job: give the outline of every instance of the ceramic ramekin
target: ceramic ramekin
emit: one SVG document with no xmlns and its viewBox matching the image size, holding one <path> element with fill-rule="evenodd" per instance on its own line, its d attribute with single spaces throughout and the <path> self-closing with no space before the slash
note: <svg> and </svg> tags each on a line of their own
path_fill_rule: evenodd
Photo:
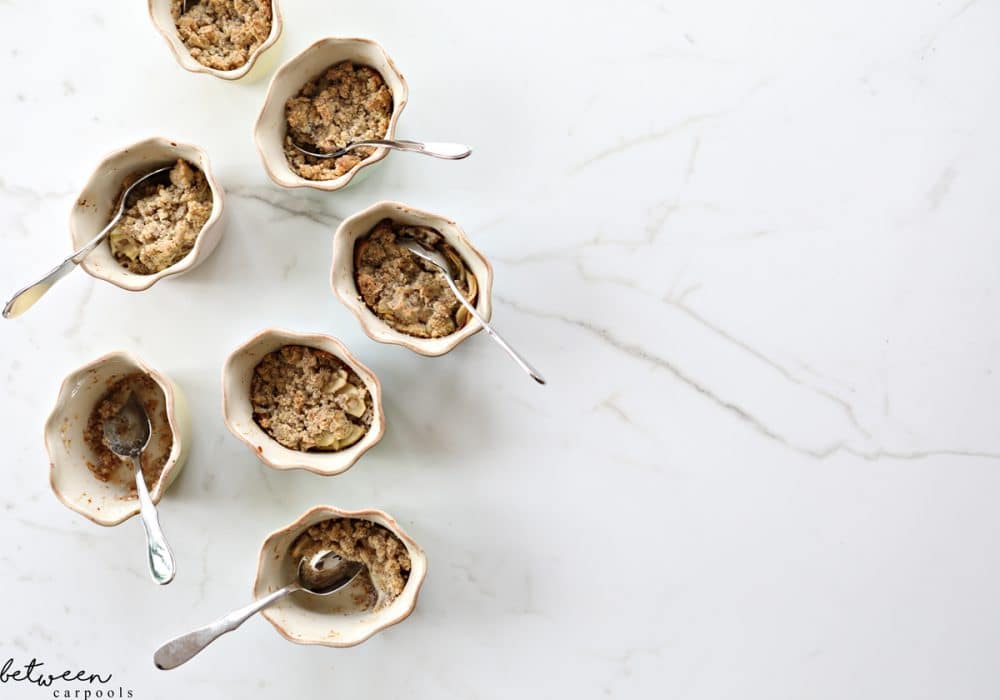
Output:
<svg viewBox="0 0 1000 700">
<path fill-rule="evenodd" d="M 289 549 L 296 538 L 312 525 L 330 519 L 345 517 L 369 520 L 386 528 L 404 543 L 411 561 L 411 572 L 403 591 L 391 604 L 377 611 L 351 611 L 350 588 L 317 600 L 304 594 L 295 594 L 284 598 L 265 609 L 262 614 L 289 641 L 301 644 L 313 644 L 331 647 L 346 647 L 359 644 L 384 629 L 402 621 L 414 610 L 427 567 L 426 555 L 416 542 L 406 534 L 392 517 L 379 510 L 346 511 L 332 506 L 316 506 L 305 513 L 293 523 L 270 534 L 262 544 L 253 592 L 256 599 L 283 587 L 295 578 L 297 565 L 289 555 Z"/>
<path fill-rule="evenodd" d="M 425 356 L 438 356 L 449 352 L 465 339 L 482 329 L 480 323 L 473 317 L 461 328 L 449 335 L 436 338 L 421 338 L 400 332 L 389 326 L 366 306 L 357 289 L 354 272 L 354 249 L 356 240 L 370 232 L 380 221 L 387 218 L 404 224 L 426 226 L 437 230 L 458 253 L 476 279 L 478 286 L 476 309 L 488 322 L 491 318 L 493 273 L 490 263 L 474 246 L 457 223 L 439 215 L 416 209 L 400 202 L 382 201 L 345 219 L 336 230 L 333 239 L 333 259 L 331 273 L 331 287 L 342 302 L 357 318 L 368 336 L 379 342 L 401 345 Z"/>
<path fill-rule="evenodd" d="M 182 274 L 193 269 L 207 258 L 216 247 L 223 233 L 224 192 L 212 173 L 207 155 L 201 148 L 160 137 L 153 137 L 114 152 L 102 160 L 83 188 L 74 205 L 70 217 L 70 227 L 73 250 L 78 249 L 99 233 L 112 218 L 125 178 L 132 174 L 142 174 L 182 159 L 194 164 L 203 172 L 211 189 L 213 200 L 212 212 L 199 234 L 191 251 L 177 263 L 157 273 L 144 275 L 131 272 L 115 260 L 108 244 L 101 244 L 80 263 L 86 273 L 129 291 L 143 291 L 163 278 Z"/>
<path fill-rule="evenodd" d="M 174 57 L 180 66 L 189 71 L 196 73 L 206 73 L 225 80 L 239 80 L 245 78 L 249 82 L 259 79 L 269 72 L 275 61 L 278 51 L 272 51 L 265 56 L 269 49 L 277 45 L 282 35 L 283 21 L 277 0 L 271 0 L 272 14 L 271 31 L 267 38 L 249 57 L 247 62 L 236 69 L 225 71 L 214 69 L 199 63 L 191 54 L 179 35 L 171 11 L 171 0 L 148 0 L 148 10 L 154 25 L 165 39 Z"/>
<path fill-rule="evenodd" d="M 364 38 L 331 38 L 320 39 L 279 68 L 272 79 L 254 129 L 254 139 L 267 174 L 278 185 L 289 188 L 310 187 L 325 191 L 333 191 L 346 187 L 361 170 L 386 158 L 389 150 L 381 148 L 340 177 L 329 180 L 312 180 L 301 177 L 290 168 L 284 153 L 284 139 L 286 134 L 285 103 L 308 82 L 336 63 L 347 60 L 372 67 L 380 73 L 393 94 L 393 110 L 385 139 L 394 138 L 397 121 L 408 100 L 408 88 L 405 80 L 390 57 L 378 43 Z"/>
<path fill-rule="evenodd" d="M 264 330 L 239 347 L 227 358 L 223 370 L 223 414 L 226 425 L 233 434 L 248 445 L 263 463 L 278 470 L 303 469 L 325 476 L 340 474 L 348 469 L 368 450 L 381 440 L 385 430 L 385 418 L 382 406 L 380 382 L 374 373 L 353 356 L 341 342 L 330 336 L 319 334 L 308 334 L 273 328 Z M 373 421 L 367 433 L 356 443 L 342 450 L 331 452 L 316 451 L 312 452 L 293 450 L 282 445 L 272 438 L 254 421 L 250 395 L 253 371 L 263 357 L 286 345 L 301 345 L 318 349 L 331 353 L 347 365 L 360 377 L 371 396 L 373 408 Z"/>
<path fill-rule="evenodd" d="M 118 351 L 98 358 L 69 374 L 63 382 L 54 408 L 45 424 L 44 439 L 50 463 L 50 484 L 55 495 L 68 507 L 100 525 L 114 526 L 139 513 L 139 501 L 130 493 L 129 484 L 112 481 L 100 482 L 89 470 L 85 462 L 97 459 L 83 437 L 87 422 L 94 406 L 112 384 L 126 375 L 137 371 L 149 375 L 161 388 L 165 397 L 168 423 L 173 436 L 172 447 L 159 479 L 150 491 L 153 502 L 158 502 L 181 470 L 187 456 L 191 426 L 186 401 L 178 386 L 166 376 L 128 352 Z"/>
</svg>

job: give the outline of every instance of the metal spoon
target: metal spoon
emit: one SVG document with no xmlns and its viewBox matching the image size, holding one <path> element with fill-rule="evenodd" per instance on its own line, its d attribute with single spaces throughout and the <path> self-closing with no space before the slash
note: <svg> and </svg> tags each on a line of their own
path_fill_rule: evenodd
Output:
<svg viewBox="0 0 1000 700">
<path fill-rule="evenodd" d="M 291 593 L 302 591 L 319 596 L 331 595 L 349 585 L 365 567 L 360 562 L 348 561 L 328 550 L 322 550 L 309 559 L 304 557 L 300 560 L 295 581 L 276 591 L 205 626 L 171 640 L 160 647 L 154 654 L 154 664 L 161 670 L 173 669 L 191 659 L 216 639 L 224 634 L 234 630 L 259 611 Z"/>
<path fill-rule="evenodd" d="M 443 142 L 426 142 L 398 139 L 392 140 L 377 139 L 353 142 L 335 151 L 328 153 L 310 151 L 300 146 L 293 141 L 291 143 L 296 150 L 316 158 L 325 159 L 337 158 L 354 149 L 362 147 L 387 148 L 403 151 L 419 153 L 443 159 L 456 160 L 468 157 L 472 152 L 471 148 L 463 144 Z"/>
<path fill-rule="evenodd" d="M 70 272 L 92 252 L 101 243 L 122 217 L 128 196 L 141 184 L 153 177 L 170 170 L 173 166 L 165 166 L 144 175 L 128 187 L 121 198 L 114 216 L 111 220 L 95 237 L 34 283 L 23 288 L 14 294 L 4 307 L 2 313 L 4 318 L 17 318 L 36 302 L 59 280 Z"/>
<path fill-rule="evenodd" d="M 420 258 L 436 266 L 442 271 L 451 290 L 457 298 L 475 319 L 479 321 L 490 337 L 496 341 L 518 364 L 525 371 L 538 383 L 543 385 L 547 382 L 533 366 L 510 346 L 478 312 L 456 286 L 451 269 L 451 263 L 443 254 L 432 248 L 427 247 L 416 239 L 406 236 L 399 239 L 399 244 Z"/>
<path fill-rule="evenodd" d="M 132 458 L 141 517 L 146 534 L 149 566 L 152 577 L 158 584 L 165 585 L 173 580 L 176 570 L 174 558 L 161 529 L 156 508 L 152 501 L 142 472 L 140 458 L 150 439 L 151 429 L 149 418 L 134 392 L 115 416 L 106 419 L 103 425 L 104 441 L 117 456 Z"/>
</svg>

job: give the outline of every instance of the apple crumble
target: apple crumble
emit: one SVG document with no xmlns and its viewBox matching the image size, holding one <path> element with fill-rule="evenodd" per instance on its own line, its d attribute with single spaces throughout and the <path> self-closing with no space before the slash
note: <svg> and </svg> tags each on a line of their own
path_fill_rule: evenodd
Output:
<svg viewBox="0 0 1000 700">
<path fill-rule="evenodd" d="M 296 450 L 337 451 L 355 444 L 366 434 L 373 421 L 372 398 L 360 377 L 337 357 L 325 351 L 300 345 L 286 345 L 264 357 L 254 369 L 250 395 L 254 419 L 265 432 L 283 446 Z"/>
<path fill-rule="evenodd" d="M 271 33 L 272 23 L 272 11 L 271 0 L 187 0 L 185 12 L 182 0 L 171 0 L 171 12 L 179 37 L 195 60 L 207 67 L 222 71 L 234 70 L 246 64 L 255 50 L 263 44 Z"/>
<path fill-rule="evenodd" d="M 345 560 L 360 562 L 366 567 L 354 582 L 360 582 L 362 592 L 357 601 L 363 609 L 381 609 L 393 602 L 402 592 L 408 580 L 411 568 L 411 561 L 403 542 L 385 527 L 367 520 L 354 518 L 335 518 L 315 524 L 299 535 L 292 544 L 290 554 L 296 562 L 313 556 L 322 550 L 331 550 Z"/>
<path fill-rule="evenodd" d="M 211 214 L 213 206 L 212 192 L 204 174 L 196 167 L 184 160 L 178 160 L 169 173 L 169 181 L 158 181 L 158 176 L 144 183 L 131 193 L 120 221 L 108 235 L 111 251 L 116 261 L 132 272 L 143 275 L 155 274 L 177 263 L 191 251 L 198 236 Z M 123 182 L 122 193 L 141 175 L 137 174 Z"/>
<path fill-rule="evenodd" d="M 84 432 L 84 439 L 96 460 L 86 462 L 88 468 L 99 481 L 106 482 L 114 480 L 127 486 L 130 492 L 135 493 L 134 467 L 131 459 L 120 457 L 112 452 L 104 438 L 104 421 L 116 415 L 134 392 L 150 419 L 151 429 L 150 440 L 140 459 L 143 475 L 148 488 L 152 489 L 158 480 L 172 450 L 173 438 L 166 410 L 166 399 L 162 389 L 147 373 L 135 372 L 109 382 L 109 388 L 96 403 L 91 411 Z"/>
<path fill-rule="evenodd" d="M 298 94 L 288 100 L 285 107 L 287 126 L 284 144 L 284 152 L 292 170 L 301 177 L 313 180 L 328 180 L 340 177 L 374 152 L 374 148 L 359 148 L 336 158 L 321 159 L 301 153 L 294 147 L 293 143 L 313 152 L 332 153 L 356 141 L 385 138 L 393 110 L 393 97 L 381 74 L 373 68 L 345 61 L 332 66 L 302 87 Z"/>
<path fill-rule="evenodd" d="M 428 227 L 400 224 L 385 218 L 370 232 L 356 241 L 354 251 L 354 273 L 356 286 L 366 306 L 393 329 L 416 337 L 429 338 L 446 336 L 461 328 L 469 319 L 469 314 L 450 288 L 442 271 L 432 264 L 417 257 L 398 242 L 401 237 L 413 238 L 443 253 L 452 264 L 452 273 L 458 288 L 471 303 L 475 305 L 478 289 L 476 279 L 457 252 L 437 230 Z"/>
</svg>

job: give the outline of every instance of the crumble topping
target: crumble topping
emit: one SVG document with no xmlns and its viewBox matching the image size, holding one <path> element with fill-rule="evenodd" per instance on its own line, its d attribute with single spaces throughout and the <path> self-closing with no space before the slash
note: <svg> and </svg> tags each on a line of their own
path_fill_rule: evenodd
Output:
<svg viewBox="0 0 1000 700">
<path fill-rule="evenodd" d="M 332 66 L 302 87 L 298 94 L 288 100 L 285 107 L 287 126 L 284 145 L 284 152 L 292 170 L 301 177 L 313 180 L 330 180 L 341 176 L 375 152 L 374 148 L 358 148 L 337 158 L 321 159 L 304 154 L 294 148 L 293 142 L 310 151 L 332 153 L 356 141 L 385 138 L 393 110 L 393 97 L 381 74 L 373 68 L 345 61 Z"/>
<path fill-rule="evenodd" d="M 169 182 L 159 182 L 157 177 L 143 183 L 131 194 L 121 219 L 109 234 L 110 247 L 115 260 L 132 272 L 143 275 L 155 274 L 177 263 L 191 251 L 200 232 L 211 215 L 213 203 L 211 190 L 202 171 L 185 160 L 178 160 L 169 173 Z M 122 193 L 139 177 L 134 176 L 123 182 Z"/>
<path fill-rule="evenodd" d="M 296 561 L 313 556 L 322 550 L 331 550 L 345 560 L 360 562 L 366 567 L 354 582 L 361 581 L 362 593 L 356 600 L 363 609 L 377 610 L 386 607 L 401 594 L 408 580 L 411 568 L 411 561 L 403 542 L 386 528 L 370 521 L 356 518 L 335 518 L 315 524 L 299 535 L 292 544 L 290 554 Z"/>
<path fill-rule="evenodd" d="M 297 345 L 286 345 L 264 357 L 254 369 L 250 396 L 254 420 L 270 436 L 287 448 L 303 451 L 313 450 L 336 451 L 353 445 L 366 434 L 373 420 L 372 399 L 361 378 L 348 366 L 332 354 L 318 349 Z"/>
<path fill-rule="evenodd" d="M 150 441 L 140 458 L 141 467 L 147 487 L 151 490 L 159 479 L 173 446 L 173 438 L 166 410 L 166 399 L 162 389 L 149 375 L 141 372 L 134 372 L 112 382 L 108 389 L 96 403 L 90 413 L 84 433 L 84 440 L 93 452 L 97 462 L 86 461 L 87 467 L 98 480 L 105 482 L 115 479 L 128 487 L 130 493 L 134 494 L 136 490 L 132 460 L 114 454 L 104 440 L 104 422 L 118 413 L 134 392 L 149 417 L 151 426 Z"/>
<path fill-rule="evenodd" d="M 183 0 L 172 0 L 171 12 L 180 38 L 194 59 L 207 67 L 222 71 L 234 70 L 246 64 L 253 52 L 264 43 L 270 34 L 272 25 L 272 13 L 271 0 L 187 0 L 187 10 L 182 13 Z"/>
<path fill-rule="evenodd" d="M 451 290 L 442 271 L 430 263 L 419 258 L 398 243 L 399 237 L 411 237 L 443 253 L 452 264 L 452 273 L 458 288 L 471 303 L 475 305 L 478 289 L 477 281 L 454 248 L 446 242 L 440 232 L 428 227 L 404 225 L 385 218 L 370 232 L 356 241 L 354 251 L 354 273 L 356 286 L 366 306 L 393 329 L 416 337 L 429 338 L 447 336 L 462 327 L 471 317 Z"/>
</svg>

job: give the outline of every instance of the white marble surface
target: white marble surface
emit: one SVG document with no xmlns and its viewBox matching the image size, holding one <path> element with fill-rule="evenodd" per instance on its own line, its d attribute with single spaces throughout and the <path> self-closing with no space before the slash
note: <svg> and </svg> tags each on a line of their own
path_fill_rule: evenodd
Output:
<svg viewBox="0 0 1000 700">
<path fill-rule="evenodd" d="M 367 35 L 382 42 L 410 81 L 411 95 L 399 135 L 469 141 L 477 152 L 461 164 L 394 155 L 342 194 L 281 191 L 266 180 L 249 135 L 267 84 L 234 85 L 179 70 L 140 2 L 78 3 L 10 0 L 0 3 L 3 157 L 0 167 L 0 267 L 4 289 L 12 290 L 68 251 L 67 209 L 94 164 L 109 150 L 157 132 L 205 146 L 228 193 L 229 229 L 217 252 L 194 274 L 130 295 L 77 272 L 21 320 L 0 325 L 5 463 L 0 471 L 0 588 L 4 595 L 0 657 L 108 673 L 138 698 L 344 697 L 988 698 L 1000 689 L 1000 580 L 998 296 L 1000 197 L 1000 4 L 995 0 L 811 0 L 628 2 L 286 2 L 283 61 L 321 35 Z M 257 618 L 175 673 L 158 673 L 149 660 L 157 643 L 246 600 L 262 537 L 315 503 L 380 507 L 395 515 L 429 553 L 429 577 L 413 617 L 348 651 L 293 646 Z M 161 509 L 180 562 L 177 581 L 161 590 L 146 579 L 139 522 L 102 530 L 60 505 L 49 491 L 40 429 L 64 373 L 116 347 L 133 350 L 178 380 L 190 398 L 197 430 L 189 463 Z M 397 199 L 457 218 L 496 266 L 496 324 L 548 374 L 552 385 L 540 390 L 481 335 L 445 358 L 429 359 L 370 341 L 327 288 L 331 232 L 341 218 L 381 198 Z M 384 381 L 387 437 L 350 472 L 335 478 L 269 471 L 227 432 L 220 416 L 220 368 L 230 349 L 269 324 L 342 338 Z M 46 697 L 46 690 L 7 683 L 0 697 Z"/>
</svg>

